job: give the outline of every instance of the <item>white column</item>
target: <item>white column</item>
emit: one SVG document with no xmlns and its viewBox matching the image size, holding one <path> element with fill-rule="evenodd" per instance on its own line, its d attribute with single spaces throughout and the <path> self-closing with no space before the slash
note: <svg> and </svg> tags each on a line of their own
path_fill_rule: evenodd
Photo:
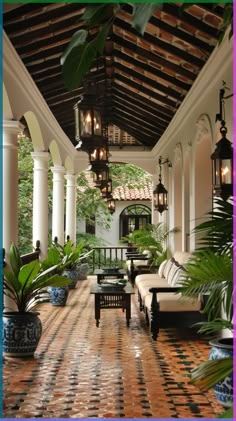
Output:
<svg viewBox="0 0 236 421">
<path fill-rule="evenodd" d="M 76 242 L 76 202 L 77 180 L 77 175 L 68 174 L 64 176 L 67 181 L 66 190 L 66 222 L 65 243 L 67 239 L 68 234 L 70 237 L 70 239 L 75 246 Z"/>
<path fill-rule="evenodd" d="M 58 239 L 58 243 L 62 245 L 64 244 L 64 180 L 65 170 L 63 166 L 54 166 L 51 170 L 53 174 L 53 195 L 52 218 L 52 241 L 56 236 Z"/>
<path fill-rule="evenodd" d="M 23 126 L 17 121 L 3 121 L 3 153 L 2 157 L 3 161 L 3 198 L 2 202 L 3 210 L 3 218 L 2 222 L 3 232 L 3 246 L 5 249 L 5 261 L 9 264 L 9 251 L 11 243 L 14 242 L 16 245 L 18 241 L 18 141 L 17 136 L 20 130 Z M 4 311 L 7 311 L 16 309 L 15 303 L 8 297 L 4 296 Z"/>
<path fill-rule="evenodd" d="M 2 200 L 3 208 L 3 246 L 5 249 L 6 262 L 9 260 L 9 251 L 11 243 L 13 242 L 17 244 L 18 240 L 18 141 L 17 136 L 20 130 L 23 126 L 17 121 L 3 121 L 3 193 L 3 202 Z"/>
<path fill-rule="evenodd" d="M 152 197 L 152 224 L 157 224 L 159 221 L 159 212 L 154 208 L 154 204 L 153 195 Z M 154 191 L 156 187 L 157 184 L 159 183 L 158 176 L 157 174 L 153 174 L 152 177 L 152 191 Z"/>
<path fill-rule="evenodd" d="M 39 240 L 41 253 L 40 254 L 40 259 L 43 260 L 47 256 L 48 244 L 48 166 L 49 156 L 50 156 L 48 152 L 32 152 L 31 155 L 34 161 L 34 172 L 33 195 L 33 245 L 35 248 L 36 241 Z"/>
</svg>

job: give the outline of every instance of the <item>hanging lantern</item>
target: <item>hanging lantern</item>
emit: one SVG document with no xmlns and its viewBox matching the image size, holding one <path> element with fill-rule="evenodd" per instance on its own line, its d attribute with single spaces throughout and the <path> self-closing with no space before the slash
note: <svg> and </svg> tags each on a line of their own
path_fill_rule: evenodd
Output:
<svg viewBox="0 0 236 421">
<path fill-rule="evenodd" d="M 112 182 L 111 178 L 108 178 L 107 182 L 102 184 L 99 187 L 101 191 L 102 197 L 105 198 L 110 198 L 112 194 Z"/>
<path fill-rule="evenodd" d="M 153 196 L 154 208 L 160 213 L 161 213 L 166 210 L 168 210 L 168 203 L 167 199 L 168 195 L 168 191 L 167 191 L 162 183 L 161 170 L 162 165 L 166 163 L 168 163 L 169 167 L 173 166 L 172 165 L 168 159 L 163 162 L 162 163 L 162 159 L 160 156 L 159 161 L 160 172 L 159 175 L 159 184 L 158 184 L 153 192 Z"/>
<path fill-rule="evenodd" d="M 216 148 L 211 157 L 212 161 L 212 165 L 213 194 L 216 196 L 221 196 L 225 200 L 226 200 L 233 195 L 233 152 L 232 143 L 226 138 L 227 130 L 225 126 L 225 121 L 222 119 L 220 131 L 223 137 L 216 143 Z"/>
<path fill-rule="evenodd" d="M 109 174 L 109 169 L 106 163 L 102 165 L 91 166 L 91 170 L 94 173 L 93 180 L 96 187 L 100 187 L 106 183 L 108 182 Z"/>
<path fill-rule="evenodd" d="M 105 143 L 99 147 L 97 147 L 94 149 L 89 151 L 89 160 L 92 165 L 94 163 L 108 161 L 108 155 L 107 146 Z"/>
<path fill-rule="evenodd" d="M 106 203 L 107 203 L 108 209 L 111 214 L 113 214 L 115 211 L 115 201 L 112 196 L 110 199 L 108 199 Z"/>
</svg>

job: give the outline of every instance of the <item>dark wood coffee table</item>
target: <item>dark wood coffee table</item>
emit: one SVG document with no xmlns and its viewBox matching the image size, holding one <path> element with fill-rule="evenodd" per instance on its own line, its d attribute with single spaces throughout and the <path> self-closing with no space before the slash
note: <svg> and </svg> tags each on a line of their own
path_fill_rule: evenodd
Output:
<svg viewBox="0 0 236 421">
<path fill-rule="evenodd" d="M 123 279 L 126 274 L 126 272 L 124 269 L 120 269 L 116 271 L 112 272 L 108 269 L 104 268 L 106 269 L 96 269 L 93 274 L 97 276 L 97 283 L 100 284 L 102 279 L 109 278 L 111 279 L 113 277 L 119 279 Z"/>
<path fill-rule="evenodd" d="M 131 316 L 131 295 L 135 293 L 134 289 L 131 284 L 128 283 L 123 289 L 119 289 L 114 286 L 104 288 L 102 285 L 96 284 L 91 287 L 90 293 L 95 295 L 95 312 L 96 326 L 98 327 L 99 325 L 101 309 L 110 309 L 119 308 L 123 309 L 126 313 L 126 322 L 128 327 Z"/>
</svg>

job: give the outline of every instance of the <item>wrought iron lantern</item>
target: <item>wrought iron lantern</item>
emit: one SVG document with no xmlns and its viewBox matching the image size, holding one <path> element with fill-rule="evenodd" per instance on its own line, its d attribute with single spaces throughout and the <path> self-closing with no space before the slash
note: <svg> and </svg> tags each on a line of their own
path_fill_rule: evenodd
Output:
<svg viewBox="0 0 236 421">
<path fill-rule="evenodd" d="M 226 200 L 233 195 L 233 152 L 232 143 L 226 138 L 227 130 L 225 126 L 225 122 L 226 121 L 222 120 L 220 130 L 222 137 L 216 144 L 216 148 L 212 155 L 211 154 L 212 164 L 213 194 L 216 196 L 221 196 L 225 200 Z"/>
<path fill-rule="evenodd" d="M 154 207 L 158 212 L 162 214 L 163 211 L 168 210 L 168 192 L 162 183 L 161 171 L 162 167 L 163 164 L 168 163 L 169 167 L 171 167 L 171 163 L 168 159 L 163 162 L 161 156 L 159 159 L 160 174 L 159 172 L 159 184 L 158 184 L 153 192 L 153 197 Z"/>
<path fill-rule="evenodd" d="M 94 95 L 88 95 L 85 99 L 82 95 L 79 101 L 74 105 L 75 119 L 75 129 L 76 133 L 75 134 L 76 140 L 92 138 L 95 136 L 102 136 L 102 123 L 101 112 L 100 108 L 96 103 L 96 99 Z"/>
<path fill-rule="evenodd" d="M 213 195 L 217 196 L 221 196 L 223 200 L 227 200 L 231 196 L 233 195 L 233 150 L 232 143 L 226 138 L 227 132 L 225 118 L 224 101 L 234 95 L 232 94 L 225 96 L 225 89 L 228 89 L 224 81 L 223 82 L 223 88 L 220 89 L 219 94 L 219 112 L 216 116 L 216 120 L 221 122 L 220 132 L 222 137 L 216 144 L 215 151 L 211 154 L 212 166 L 212 175 L 213 191 Z"/>
<path fill-rule="evenodd" d="M 115 211 L 115 201 L 113 197 L 112 196 L 107 200 L 106 204 L 107 202 L 108 209 L 111 214 L 113 214 Z"/>
<path fill-rule="evenodd" d="M 109 199 L 111 197 L 112 193 L 112 182 L 111 178 L 108 178 L 107 182 L 102 184 L 98 187 L 100 188 L 102 197 L 105 198 Z"/>
<path fill-rule="evenodd" d="M 93 171 L 94 175 L 93 182 L 94 180 L 95 187 L 100 187 L 108 182 L 109 176 L 109 169 L 106 163 L 102 165 L 100 165 L 92 166 L 91 171 Z"/>
</svg>

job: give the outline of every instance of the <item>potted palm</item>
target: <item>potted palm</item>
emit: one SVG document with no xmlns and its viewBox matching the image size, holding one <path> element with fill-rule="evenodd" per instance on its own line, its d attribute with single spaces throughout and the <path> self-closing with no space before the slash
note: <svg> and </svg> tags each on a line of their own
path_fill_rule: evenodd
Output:
<svg viewBox="0 0 236 421">
<path fill-rule="evenodd" d="M 72 241 L 68 240 L 66 244 L 62 246 L 56 242 L 54 246 L 59 253 L 61 257 L 64 266 L 63 275 L 67 277 L 72 281 L 70 285 L 70 288 L 75 288 L 78 278 L 78 266 L 81 261 L 84 257 L 85 256 L 84 252 L 86 251 L 86 246 L 84 241 L 82 239 L 74 248 Z"/>
<path fill-rule="evenodd" d="M 32 310 L 41 302 L 47 299 L 45 292 L 45 288 L 52 286 L 64 286 L 68 285 L 70 281 L 66 278 L 57 274 L 57 265 L 52 266 L 44 270 L 41 263 L 37 260 L 31 262 L 25 265 L 22 264 L 21 258 L 18 249 L 15 244 L 11 244 L 9 256 L 10 265 L 6 265 L 3 270 L 3 292 L 12 304 L 12 308 L 4 308 L 3 319 L 3 351 L 5 355 L 20 357 L 33 355 L 35 351 L 42 333 L 42 325 L 37 312 Z"/>
<path fill-rule="evenodd" d="M 201 323 L 199 332 L 213 335 L 210 344 L 212 348 L 209 356 L 209 360 L 199 365 L 192 373 L 192 382 L 201 388 L 206 390 L 213 387 L 218 401 L 225 407 L 232 407 L 232 401 L 233 339 L 231 333 L 233 329 L 232 321 L 233 311 L 233 304 L 232 300 L 233 292 L 233 226 L 232 218 L 233 214 L 233 205 L 231 201 L 224 201 L 217 198 L 213 211 L 209 213 L 210 220 L 201 224 L 196 228 L 196 232 L 200 235 L 199 248 L 194 254 L 194 258 L 184 265 L 186 270 L 185 278 L 182 282 L 181 294 L 191 296 L 199 294 L 205 295 L 207 299 L 205 304 L 204 311 L 207 315 L 207 321 Z M 223 329 L 228 329 L 229 337 L 222 336 L 221 334 Z"/>
</svg>

